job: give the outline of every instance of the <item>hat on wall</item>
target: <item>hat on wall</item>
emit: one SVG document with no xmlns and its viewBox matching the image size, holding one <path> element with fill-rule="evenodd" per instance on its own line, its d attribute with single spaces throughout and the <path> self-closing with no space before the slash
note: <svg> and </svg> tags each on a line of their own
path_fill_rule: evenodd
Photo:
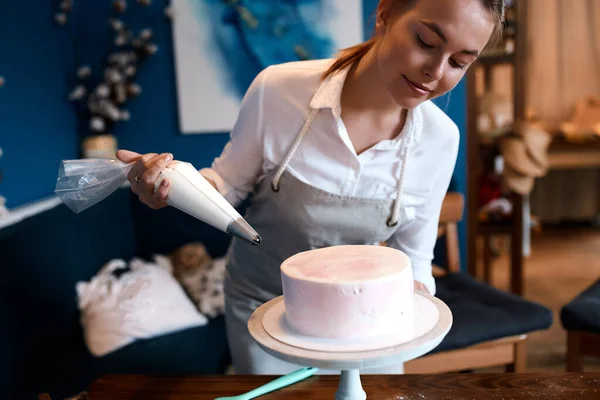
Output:
<svg viewBox="0 0 600 400">
<path fill-rule="evenodd" d="M 532 123 L 523 123 L 519 128 L 517 133 L 522 136 L 525 143 L 526 150 L 532 161 L 534 162 L 544 169 L 544 175 L 549 166 L 548 155 L 548 149 L 552 141 L 552 135 L 547 130 L 543 129 L 540 125 Z"/>
<path fill-rule="evenodd" d="M 534 185 L 535 179 L 543 176 L 547 173 L 548 167 L 548 148 L 551 142 L 552 138 L 551 134 L 546 131 L 542 127 L 531 122 L 521 122 L 516 125 L 516 129 L 514 133 L 502 137 L 499 142 L 499 148 L 504 160 L 503 182 L 510 190 L 523 195 L 530 193 Z"/>
<path fill-rule="evenodd" d="M 499 143 L 499 147 L 505 161 L 505 165 L 509 166 L 517 172 L 523 175 L 535 177 L 540 177 L 544 175 L 546 171 L 544 167 L 539 165 L 530 155 L 527 150 L 527 148 L 524 138 L 518 135 L 508 135 L 501 138 Z"/>
<path fill-rule="evenodd" d="M 523 175 L 513 169 L 509 166 L 505 165 L 503 173 L 503 181 L 505 186 L 509 189 L 514 192 L 522 195 L 526 195 L 530 193 L 534 187 L 535 179 L 534 177 Z"/>
</svg>

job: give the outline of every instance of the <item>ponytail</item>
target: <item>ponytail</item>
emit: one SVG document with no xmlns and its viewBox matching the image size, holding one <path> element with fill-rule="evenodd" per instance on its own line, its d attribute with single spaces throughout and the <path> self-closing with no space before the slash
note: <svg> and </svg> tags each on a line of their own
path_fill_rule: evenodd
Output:
<svg viewBox="0 0 600 400">
<path fill-rule="evenodd" d="M 351 47 L 342 50 L 334 62 L 329 68 L 323 75 L 323 79 L 352 65 L 356 62 L 360 61 L 365 54 L 372 48 L 376 41 L 375 36 L 367 41 Z"/>
</svg>

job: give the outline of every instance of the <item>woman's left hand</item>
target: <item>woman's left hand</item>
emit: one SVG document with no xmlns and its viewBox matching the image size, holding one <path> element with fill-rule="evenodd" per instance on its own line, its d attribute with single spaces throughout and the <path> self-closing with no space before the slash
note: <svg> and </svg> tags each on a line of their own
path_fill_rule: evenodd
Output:
<svg viewBox="0 0 600 400">
<path fill-rule="evenodd" d="M 427 288 L 423 283 L 416 281 L 414 281 L 414 288 L 415 292 L 421 291 L 422 292 L 426 292 L 424 293 L 430 294 Z"/>
</svg>

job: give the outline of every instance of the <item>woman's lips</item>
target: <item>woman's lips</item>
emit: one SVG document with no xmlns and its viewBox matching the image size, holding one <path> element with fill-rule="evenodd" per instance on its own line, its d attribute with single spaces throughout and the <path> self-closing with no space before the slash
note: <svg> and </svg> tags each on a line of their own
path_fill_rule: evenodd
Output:
<svg viewBox="0 0 600 400">
<path fill-rule="evenodd" d="M 407 84 L 412 90 L 420 95 L 426 95 L 430 93 L 432 91 L 425 87 L 408 79 L 405 75 L 402 75 L 404 79 Z"/>
</svg>

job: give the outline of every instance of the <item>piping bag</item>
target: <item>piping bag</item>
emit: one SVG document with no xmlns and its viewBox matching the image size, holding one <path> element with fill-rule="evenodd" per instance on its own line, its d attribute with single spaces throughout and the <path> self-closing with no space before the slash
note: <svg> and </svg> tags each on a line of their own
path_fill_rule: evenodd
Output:
<svg viewBox="0 0 600 400">
<path fill-rule="evenodd" d="M 165 178 L 170 182 L 169 194 L 166 201 L 168 205 L 176 208 L 230 235 L 241 239 L 254 245 L 258 245 L 262 239 L 258 234 L 214 187 L 209 183 L 193 165 L 187 162 L 173 161 L 160 174 L 155 183 L 155 191 Z M 113 159 L 85 158 L 87 159 L 65 160 L 61 161 L 55 191 L 60 200 L 74 212 L 79 213 L 103 200 L 127 182 L 127 176 L 134 163 L 125 164 L 119 160 Z"/>
</svg>

